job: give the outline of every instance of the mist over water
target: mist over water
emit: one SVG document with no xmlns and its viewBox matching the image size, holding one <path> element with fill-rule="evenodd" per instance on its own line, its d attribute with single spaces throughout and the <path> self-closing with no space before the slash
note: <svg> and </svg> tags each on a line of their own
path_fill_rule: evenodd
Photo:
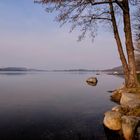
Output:
<svg viewBox="0 0 140 140">
<path fill-rule="evenodd" d="M 100 75 L 95 75 L 95 73 L 81 72 L 37 72 L 31 73 L 1 73 L 0 76 L 0 140 L 54 140 L 107 140 L 102 123 L 104 113 L 116 104 L 110 101 L 110 97 L 111 93 L 108 93 L 109 90 L 113 90 L 121 85 L 123 81 L 121 78 L 109 75 L 102 74 Z M 96 76 L 98 80 L 98 84 L 94 87 L 89 85 L 85 82 L 87 78 L 92 76 Z"/>
</svg>

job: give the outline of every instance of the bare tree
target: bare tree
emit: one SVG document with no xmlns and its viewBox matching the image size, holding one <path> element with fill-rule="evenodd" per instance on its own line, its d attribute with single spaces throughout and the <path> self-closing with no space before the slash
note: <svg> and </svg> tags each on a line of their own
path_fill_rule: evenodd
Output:
<svg viewBox="0 0 140 140">
<path fill-rule="evenodd" d="M 116 40 L 118 50 L 121 62 L 122 62 L 123 69 L 125 77 L 125 87 L 127 88 L 138 87 L 139 85 L 137 78 L 136 71 L 136 65 L 134 53 L 134 49 L 133 44 L 131 27 L 130 12 L 130 5 L 128 4 L 136 5 L 138 4 L 136 0 L 38 0 L 39 3 L 46 4 L 46 10 L 47 12 L 51 12 L 55 11 L 59 13 L 57 17 L 56 18 L 61 24 L 68 23 L 72 23 L 72 27 L 71 30 L 75 29 L 77 27 L 81 29 L 81 35 L 79 36 L 79 40 L 81 40 L 88 31 L 93 38 L 96 36 L 97 28 L 100 23 L 102 24 L 103 22 L 111 24 L 113 31 L 115 40 Z M 117 23 L 117 19 L 118 13 L 123 20 L 124 31 L 125 41 L 125 47 L 127 54 L 127 56 L 124 55 L 123 47 L 122 42 L 120 35 L 120 30 Z"/>
</svg>

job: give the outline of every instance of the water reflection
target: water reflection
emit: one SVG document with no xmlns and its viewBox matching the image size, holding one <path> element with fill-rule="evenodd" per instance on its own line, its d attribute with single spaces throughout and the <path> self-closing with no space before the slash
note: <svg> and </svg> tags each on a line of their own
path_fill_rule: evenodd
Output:
<svg viewBox="0 0 140 140">
<path fill-rule="evenodd" d="M 96 86 L 97 84 L 98 83 L 87 82 L 88 85 L 92 86 Z"/>
<path fill-rule="evenodd" d="M 121 132 L 117 131 L 114 131 L 110 130 L 103 125 L 104 129 L 104 131 L 106 135 L 107 140 L 124 140 L 123 136 L 122 136 Z"/>
<path fill-rule="evenodd" d="M 114 89 L 122 83 L 122 79 L 116 77 L 105 75 L 96 75 L 99 81 L 96 87 L 88 86 L 84 81 L 89 77 L 94 76 L 93 73 L 87 73 L 83 74 L 75 73 L 51 73 L 50 72 L 46 73 L 30 74 L 19 76 L 0 76 L 0 90 L 1 88 L 0 97 L 0 140 L 53 140 L 107 140 L 106 134 L 102 125 L 103 116 L 104 112 L 116 104 L 109 101 L 109 96 L 112 94 L 105 92 L 111 89 Z"/>
<path fill-rule="evenodd" d="M 25 75 L 29 73 L 23 72 L 0 72 L 0 75 L 6 75 L 10 76 L 21 75 Z"/>
</svg>

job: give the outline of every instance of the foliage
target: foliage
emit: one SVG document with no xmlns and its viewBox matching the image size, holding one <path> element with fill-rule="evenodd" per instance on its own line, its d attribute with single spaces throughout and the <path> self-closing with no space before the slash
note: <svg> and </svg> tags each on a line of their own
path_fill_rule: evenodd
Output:
<svg viewBox="0 0 140 140">
<path fill-rule="evenodd" d="M 56 17 L 56 21 L 60 22 L 61 26 L 62 25 L 66 23 L 70 23 L 72 24 L 71 29 L 72 32 L 75 28 L 79 28 L 81 32 L 80 37 L 79 35 L 79 40 L 81 40 L 85 37 L 86 33 L 90 33 L 90 34 L 93 40 L 94 39 L 97 33 L 97 31 L 99 23 L 103 25 L 101 26 L 105 26 L 107 24 L 113 26 L 110 24 L 111 20 L 109 6 L 110 0 L 35 0 L 35 2 L 39 3 L 46 4 L 46 11 L 49 13 L 55 12 L 59 14 Z M 122 4 L 123 0 L 111 0 L 111 1 L 114 5 L 114 10 L 116 15 L 118 16 L 120 15 L 122 18 L 122 9 L 124 9 Z M 135 0 L 129 0 L 129 3 L 132 5 L 137 5 L 139 1 Z M 119 23 L 120 20 L 118 20 Z M 117 18 L 120 19 L 119 17 Z"/>
</svg>

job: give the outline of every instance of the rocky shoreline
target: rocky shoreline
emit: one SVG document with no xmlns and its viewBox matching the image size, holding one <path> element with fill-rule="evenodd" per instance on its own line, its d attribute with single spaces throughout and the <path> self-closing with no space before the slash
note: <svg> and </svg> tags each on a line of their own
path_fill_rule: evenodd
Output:
<svg viewBox="0 0 140 140">
<path fill-rule="evenodd" d="M 117 131 L 125 140 L 140 140 L 140 89 L 129 89 L 129 90 L 122 87 L 114 91 L 111 97 L 111 101 L 112 100 L 118 103 L 118 105 L 114 107 L 109 111 L 106 112 L 105 115 L 103 122 L 105 126 L 106 127 L 111 130 Z"/>
</svg>

